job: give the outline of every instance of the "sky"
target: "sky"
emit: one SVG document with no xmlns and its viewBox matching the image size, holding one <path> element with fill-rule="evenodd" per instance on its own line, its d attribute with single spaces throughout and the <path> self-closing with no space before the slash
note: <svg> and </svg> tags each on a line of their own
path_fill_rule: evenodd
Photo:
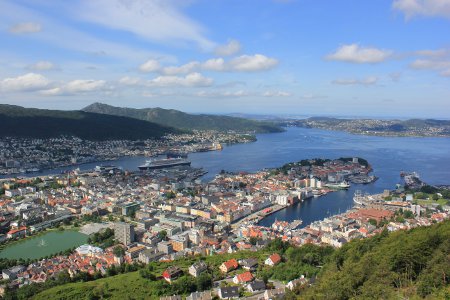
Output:
<svg viewBox="0 0 450 300">
<path fill-rule="evenodd" d="M 82 108 L 94 102 L 137 108 L 160 107 L 198 113 L 238 113 L 274 115 L 331 116 L 450 118 L 450 0 L 244 0 L 0 0 L 0 103 L 32 107 L 69 110 Z"/>
</svg>

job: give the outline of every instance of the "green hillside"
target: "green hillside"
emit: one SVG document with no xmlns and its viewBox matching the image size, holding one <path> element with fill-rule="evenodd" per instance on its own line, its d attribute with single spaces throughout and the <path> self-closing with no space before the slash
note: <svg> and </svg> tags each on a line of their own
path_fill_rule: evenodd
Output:
<svg viewBox="0 0 450 300">
<path fill-rule="evenodd" d="M 241 132 L 248 131 L 254 131 L 258 133 L 280 132 L 283 129 L 269 122 L 263 122 L 234 117 L 202 114 L 200 115 L 188 114 L 177 110 L 157 108 L 146 108 L 140 109 L 116 107 L 100 103 L 94 103 L 82 109 L 83 111 L 97 113 L 129 117 L 152 122 L 163 125 L 188 130 L 210 130 L 227 131 L 232 130 Z"/>
<path fill-rule="evenodd" d="M 401 231 L 389 234 L 385 233 L 370 239 L 351 242 L 334 253 L 319 275 L 317 284 L 302 294 L 302 298 L 309 299 L 450 299 L 450 220 L 440 224 L 429 227 L 422 227 L 407 231 Z"/>
<path fill-rule="evenodd" d="M 82 111 L 69 111 L 49 110 L 30 108 L 24 108 L 19 106 L 9 105 L 0 105 L 0 122 L 1 126 L 0 137 L 18 137 L 45 138 L 58 137 L 62 135 L 75 136 L 83 139 L 92 140 L 104 140 L 125 139 L 132 140 L 154 138 L 159 138 L 166 134 L 179 132 L 178 130 L 165 126 L 131 118 L 86 112 Z"/>
<path fill-rule="evenodd" d="M 221 263 L 231 258 L 246 258 L 253 257 L 259 260 L 260 266 L 256 272 L 256 277 L 266 279 L 270 278 L 284 282 L 297 278 L 303 274 L 308 277 L 317 276 L 315 284 L 310 287 L 303 287 L 287 294 L 289 299 L 450 299 L 450 221 L 427 227 L 422 227 L 411 230 L 392 233 L 385 232 L 372 238 L 354 241 L 337 250 L 331 248 L 308 245 L 296 248 L 278 240 L 271 242 L 268 247 L 255 253 L 247 251 L 224 255 L 217 255 L 200 258 L 184 258 L 170 263 L 154 262 L 137 271 L 112 276 L 87 282 L 77 282 L 54 286 L 61 283 L 51 282 L 45 286 L 37 285 L 21 288 L 17 294 L 7 294 L 9 298 L 27 299 L 34 295 L 33 299 L 157 299 L 161 296 L 177 293 L 186 295 L 193 291 L 210 287 L 210 278 L 222 278 L 218 268 Z M 170 285 L 157 278 L 168 265 L 178 265 L 185 273 L 190 265 L 198 259 L 203 259 L 209 266 L 207 285 L 199 285 L 199 281 L 188 275 L 183 276 Z M 263 265 L 264 259 L 273 251 L 282 254 L 283 262 L 272 269 Z"/>
</svg>

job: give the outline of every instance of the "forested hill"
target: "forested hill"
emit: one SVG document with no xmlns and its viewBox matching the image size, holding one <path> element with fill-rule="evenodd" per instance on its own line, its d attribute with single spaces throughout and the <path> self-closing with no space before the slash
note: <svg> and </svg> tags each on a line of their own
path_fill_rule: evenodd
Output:
<svg viewBox="0 0 450 300">
<path fill-rule="evenodd" d="M 302 299 L 446 299 L 450 299 L 450 220 L 430 227 L 421 227 L 408 231 L 401 231 L 388 234 L 387 232 L 381 235 L 368 239 L 351 242 L 335 252 L 318 277 L 316 285 L 302 293 Z"/>
<path fill-rule="evenodd" d="M 46 138 L 57 137 L 62 135 L 73 136 L 89 140 L 103 140 L 126 139 L 131 140 L 155 138 L 159 138 L 166 134 L 179 132 L 179 130 L 165 126 L 145 121 L 132 118 L 79 111 L 67 111 L 27 108 L 11 105 L 0 105 L 0 125 L 1 123 L 0 137 L 15 137 Z"/>
<path fill-rule="evenodd" d="M 94 103 L 82 109 L 83 111 L 97 113 L 129 117 L 152 122 L 162 125 L 187 130 L 208 130 L 227 131 L 231 130 L 239 132 L 246 132 L 253 131 L 259 133 L 281 132 L 282 128 L 270 122 L 264 122 L 235 117 L 203 114 L 199 115 L 190 114 L 171 109 L 153 108 L 146 108 L 140 109 L 116 107 L 100 103 Z"/>
</svg>

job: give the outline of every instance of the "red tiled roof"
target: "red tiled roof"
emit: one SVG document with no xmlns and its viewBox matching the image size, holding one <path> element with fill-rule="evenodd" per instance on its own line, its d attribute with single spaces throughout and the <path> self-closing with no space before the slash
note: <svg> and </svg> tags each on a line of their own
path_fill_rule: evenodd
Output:
<svg viewBox="0 0 450 300">
<path fill-rule="evenodd" d="M 223 263 L 227 269 L 228 270 L 232 269 L 236 269 L 239 266 L 237 261 L 235 260 L 237 259 L 231 259 Z"/>
<path fill-rule="evenodd" d="M 254 278 L 251 272 L 247 271 L 248 272 L 245 272 L 241 274 L 237 275 L 238 282 L 242 282 L 246 283 L 252 281 Z"/>
<path fill-rule="evenodd" d="M 275 264 L 279 263 L 281 260 L 281 258 L 279 254 L 275 253 L 273 254 L 269 257 L 271 261 Z"/>
</svg>

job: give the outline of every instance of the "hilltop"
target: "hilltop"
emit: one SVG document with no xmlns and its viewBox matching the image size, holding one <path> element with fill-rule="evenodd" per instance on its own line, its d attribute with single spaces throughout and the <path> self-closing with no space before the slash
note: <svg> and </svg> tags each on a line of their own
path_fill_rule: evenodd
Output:
<svg viewBox="0 0 450 300">
<path fill-rule="evenodd" d="M 117 107 L 100 103 L 94 103 L 82 109 L 82 111 L 110 115 L 123 116 L 156 123 L 165 126 L 177 128 L 184 130 L 211 130 L 224 131 L 251 132 L 262 133 L 281 132 L 282 128 L 270 122 L 266 122 L 258 121 L 235 117 L 204 114 L 196 115 L 187 113 L 172 109 L 152 108 L 146 108 L 138 109 L 122 107 Z"/>
<path fill-rule="evenodd" d="M 0 137 L 52 138 L 62 136 L 75 136 L 82 139 L 91 140 L 111 140 L 120 139 L 133 140 L 155 138 L 159 138 L 167 134 L 180 132 L 179 130 L 166 126 L 132 118 L 121 116 L 108 115 L 82 111 L 71 111 L 51 110 L 31 108 L 25 108 L 20 106 L 0 104 L 0 122 L 1 126 Z"/>
</svg>

